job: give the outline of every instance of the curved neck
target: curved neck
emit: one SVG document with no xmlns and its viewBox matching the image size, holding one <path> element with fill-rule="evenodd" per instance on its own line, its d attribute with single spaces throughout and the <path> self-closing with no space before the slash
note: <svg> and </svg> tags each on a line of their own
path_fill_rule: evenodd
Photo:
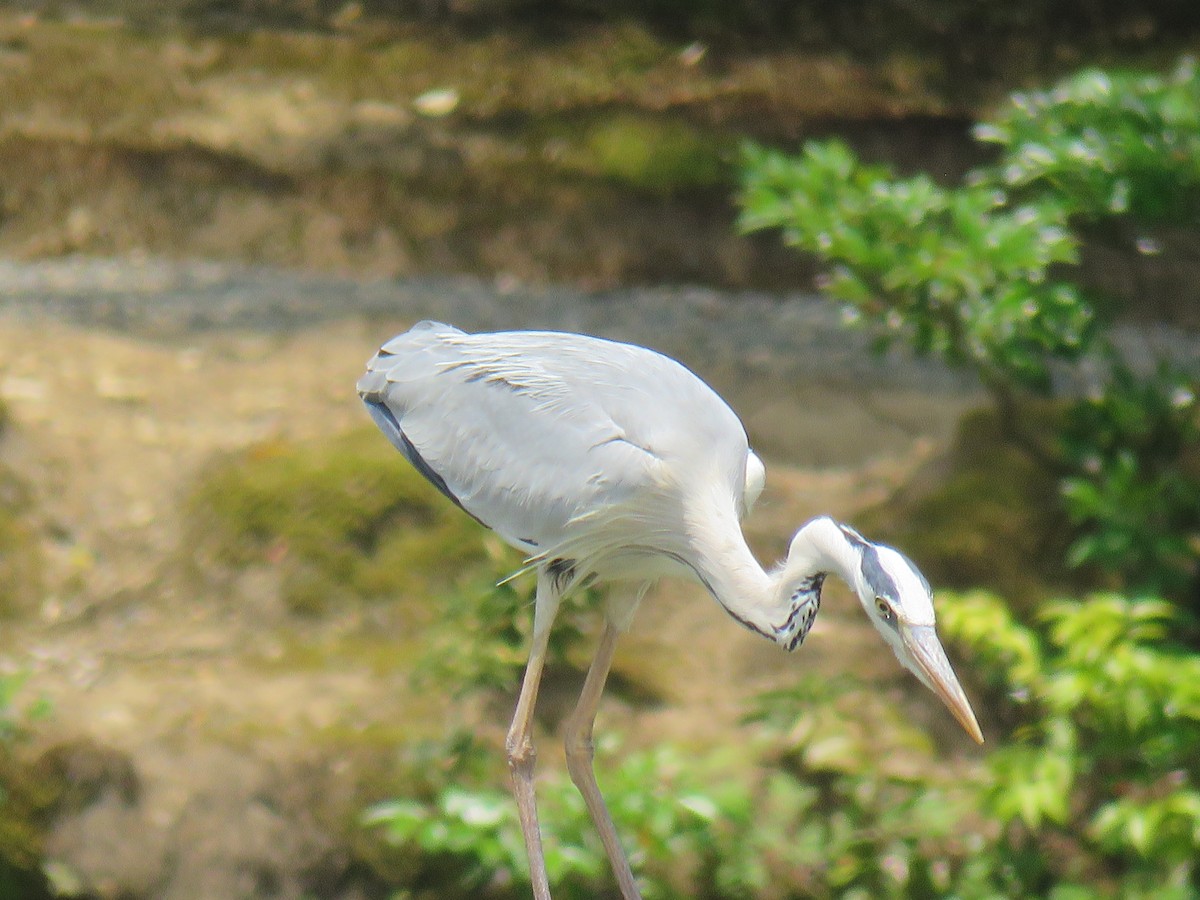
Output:
<svg viewBox="0 0 1200 900">
<path fill-rule="evenodd" d="M 805 524 L 793 538 L 786 560 L 770 572 L 765 571 L 751 553 L 739 526 L 701 530 L 696 536 L 697 572 L 708 589 L 731 616 L 748 628 L 792 651 L 802 643 L 812 625 L 820 605 L 822 585 L 827 574 L 835 574 L 854 588 L 859 579 L 862 538 L 827 517 L 820 517 Z"/>
</svg>

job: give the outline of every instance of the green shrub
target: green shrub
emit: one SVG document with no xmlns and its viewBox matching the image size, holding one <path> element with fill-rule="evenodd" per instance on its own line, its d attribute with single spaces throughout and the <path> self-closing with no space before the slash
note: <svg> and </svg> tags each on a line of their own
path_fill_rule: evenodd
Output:
<svg viewBox="0 0 1200 900">
<path fill-rule="evenodd" d="M 647 900 L 684 896 L 715 899 L 776 894 L 786 864 L 762 857 L 770 843 L 796 839 L 787 833 L 797 819 L 818 817 L 819 791 L 806 788 L 782 772 L 769 773 L 756 788 L 749 768 L 712 756 L 699 758 L 669 746 L 612 759 L 612 741 L 600 747 L 598 766 L 606 800 Z M 363 823 L 380 829 L 400 853 L 420 851 L 420 858 L 404 880 L 406 888 L 436 890 L 438 896 L 527 897 L 530 889 L 525 851 L 511 794 L 499 788 L 452 786 L 425 800 L 400 800 L 379 804 L 366 812 Z M 563 773 L 551 772 L 538 780 L 539 807 L 543 823 L 547 871 L 557 897 L 582 899 L 611 894 L 614 888 L 609 865 L 579 793 Z M 823 859 L 822 835 L 812 833 L 799 842 L 799 855 L 780 846 L 788 864 L 803 866 L 806 859 Z"/>
<path fill-rule="evenodd" d="M 997 719 L 1017 723 L 986 759 L 979 806 L 1000 826 L 1000 837 L 991 851 L 996 872 L 1010 872 L 1026 897 L 1045 886 L 1090 876 L 1098 883 L 1119 884 L 1118 896 L 1194 896 L 1200 883 L 1200 658 L 1172 641 L 1182 625 L 1179 614 L 1169 603 L 1108 595 L 1046 605 L 1035 628 L 1018 624 L 1001 600 L 979 593 L 940 600 L 941 628 L 970 651 L 973 671 L 987 683 Z M 1047 846 L 1058 846 L 1065 852 L 1046 854 Z"/>
<path fill-rule="evenodd" d="M 1162 365 L 1151 375 L 1139 378 L 1123 367 L 1116 368 L 1105 392 L 1074 405 L 1063 436 L 1063 450 L 1071 471 L 1061 484 L 1067 508 L 1082 533 L 1071 549 L 1070 561 L 1077 565 L 1095 563 L 1126 574 L 1128 582 L 1165 596 L 1184 596 L 1200 575 L 1200 427 L 1200 404 L 1197 400 L 1196 377 Z"/>
<path fill-rule="evenodd" d="M 1087 71 L 1043 92 L 1016 95 L 994 121 L 977 126 L 976 135 L 1000 147 L 997 163 L 973 172 L 961 187 L 943 188 L 924 175 L 900 180 L 887 167 L 863 165 L 841 142 L 808 143 L 797 157 L 752 147 L 746 149 L 742 223 L 744 229 L 780 228 L 786 241 L 828 263 L 827 291 L 882 334 L 881 345 L 900 337 L 916 350 L 974 370 L 990 392 L 1007 436 L 1062 482 L 1062 503 L 1075 524 L 1077 541 L 1069 559 L 1107 568 L 1133 590 L 1165 591 L 1180 599 L 1197 577 L 1195 561 L 1200 553 L 1200 479 L 1195 436 L 1200 432 L 1200 373 L 1172 371 L 1164 361 L 1153 375 L 1125 363 L 1111 342 L 1104 314 L 1113 304 L 1086 293 L 1073 280 L 1081 224 L 1111 223 L 1147 241 L 1156 227 L 1194 221 L 1200 206 L 1200 77 L 1189 61 L 1167 77 Z M 1068 414 L 1069 430 L 1048 432 L 1030 411 L 1068 373 L 1089 388 Z"/>
<path fill-rule="evenodd" d="M 1068 205 L 1072 215 L 1098 220 L 1127 214 L 1144 226 L 1176 222 L 1192 225 L 1200 208 L 1200 83 L 1194 59 L 1187 58 L 1169 76 L 1090 69 L 1069 77 L 1048 90 L 1016 93 L 993 120 L 975 127 L 977 139 L 998 145 L 1004 157 L 987 177 L 1021 193 L 1056 197 Z"/>
<path fill-rule="evenodd" d="M 854 877 L 841 885 L 827 880 L 822 888 L 831 894 L 850 888 L 866 896 L 945 897 L 1192 897 L 1200 886 L 1200 657 L 1178 647 L 1181 614 L 1169 603 L 1107 595 L 1044 604 L 1033 626 L 1019 625 L 1003 600 L 977 592 L 939 597 L 940 629 L 967 657 L 959 667 L 987 694 L 985 728 L 992 746 L 974 773 L 905 747 L 905 729 L 896 712 L 864 707 L 863 695 L 850 691 L 838 710 L 839 687 L 820 680 L 766 698 L 757 717 L 793 745 L 782 757 L 783 766 L 805 784 L 821 784 L 830 792 L 823 843 Z M 840 819 L 853 825 L 841 835 L 831 825 Z"/>
<path fill-rule="evenodd" d="M 955 189 L 941 189 L 926 175 L 899 181 L 887 167 L 862 165 L 844 143 L 806 144 L 798 158 L 748 146 L 743 157 L 746 168 L 742 223 L 746 230 L 780 227 L 787 242 L 833 262 L 825 289 L 870 322 L 883 326 L 880 348 L 901 335 L 921 353 L 935 353 L 956 364 L 970 363 L 991 386 L 1017 385 L 1043 391 L 1050 386 L 1049 360 L 1054 357 L 1075 358 L 1088 347 L 1093 316 L 1072 286 L 1049 278 L 1051 264 L 1076 261 L 1076 242 L 1067 227 L 1067 209 L 1050 199 L 1010 206 L 1003 194 L 987 183 Z"/>
<path fill-rule="evenodd" d="M 686 750 L 669 746 L 619 755 L 614 742 L 601 743 L 597 768 L 606 798 L 647 897 L 685 896 L 719 900 L 745 897 L 964 898 L 1194 897 L 1200 886 L 1200 659 L 1172 640 L 1182 622 L 1172 604 L 1107 595 L 1046 603 L 1030 625 L 1018 624 L 1004 602 L 989 594 L 974 592 L 939 597 L 940 628 L 962 657 L 958 668 L 983 696 L 989 750 L 977 762 L 944 757 L 890 696 L 856 682 L 815 676 L 759 698 L 736 749 Z M 528 875 L 514 804 L 503 785 L 501 753 L 432 748 L 422 756 L 423 784 L 411 796 L 373 806 L 363 821 L 390 845 L 380 866 L 400 888 L 448 897 L 527 897 Z M 603 896 L 613 890 L 607 863 L 577 791 L 561 771 L 542 771 L 538 787 L 551 881 L 563 898 Z"/>
</svg>

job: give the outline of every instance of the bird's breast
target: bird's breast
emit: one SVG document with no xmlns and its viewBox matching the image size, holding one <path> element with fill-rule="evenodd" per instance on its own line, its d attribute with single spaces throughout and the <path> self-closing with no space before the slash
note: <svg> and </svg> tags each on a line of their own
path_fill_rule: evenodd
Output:
<svg viewBox="0 0 1200 900">
<path fill-rule="evenodd" d="M 699 580 L 696 570 L 678 554 L 649 547 L 631 547 L 618 550 L 594 561 L 591 567 L 597 579 L 603 581 L 633 580 L 638 581 L 653 581 L 669 577 L 678 577 Z"/>
</svg>

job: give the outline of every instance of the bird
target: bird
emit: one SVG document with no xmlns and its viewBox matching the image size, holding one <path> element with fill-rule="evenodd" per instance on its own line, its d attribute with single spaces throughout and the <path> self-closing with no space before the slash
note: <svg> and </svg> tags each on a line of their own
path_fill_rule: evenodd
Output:
<svg viewBox="0 0 1200 900">
<path fill-rule="evenodd" d="M 612 585 L 605 598 L 603 631 L 577 703 L 563 724 L 567 768 L 589 811 L 624 900 L 640 898 L 639 889 L 596 781 L 593 766 L 593 726 L 618 639 L 627 631 L 648 588 L 663 577 L 681 577 L 698 583 L 737 623 L 791 651 L 801 646 L 813 625 L 828 574 L 844 579 L 899 662 L 940 699 L 974 741 L 984 742 L 974 713 L 937 636 L 930 584 L 906 556 L 823 514 L 798 529 L 782 562 L 765 570 L 749 549 L 740 524 L 764 487 L 765 469 L 736 413 L 711 387 L 684 365 L 652 349 L 593 336 L 551 331 L 468 333 L 441 322 L 423 321 L 381 345 L 357 383 L 357 392 L 377 426 L 408 462 L 454 504 L 522 552 L 536 577 L 531 648 L 506 740 L 507 761 L 535 900 L 550 900 L 533 780 L 535 756 L 531 725 L 551 629 L 563 595 L 591 584 Z"/>
</svg>

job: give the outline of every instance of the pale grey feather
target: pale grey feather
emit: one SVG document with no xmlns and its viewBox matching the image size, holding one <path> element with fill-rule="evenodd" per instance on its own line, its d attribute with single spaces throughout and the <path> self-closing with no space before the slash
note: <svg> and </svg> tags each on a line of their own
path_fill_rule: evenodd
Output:
<svg viewBox="0 0 1200 900">
<path fill-rule="evenodd" d="M 646 348 L 579 335 L 549 332 L 507 332 L 472 335 L 441 323 L 425 322 L 385 343 L 358 384 L 358 391 L 382 429 L 420 471 L 463 508 L 519 548 L 544 550 L 569 538 L 571 523 L 648 507 L 663 487 L 664 472 L 675 481 L 719 479 L 726 485 L 731 503 L 742 513 L 761 487 L 761 463 L 750 454 L 742 424 L 721 398 L 683 365 Z"/>
</svg>

